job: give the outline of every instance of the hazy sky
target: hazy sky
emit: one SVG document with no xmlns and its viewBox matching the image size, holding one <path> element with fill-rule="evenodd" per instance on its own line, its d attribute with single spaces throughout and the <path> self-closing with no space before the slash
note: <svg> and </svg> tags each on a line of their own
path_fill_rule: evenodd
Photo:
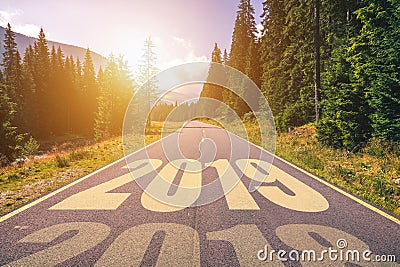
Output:
<svg viewBox="0 0 400 267">
<path fill-rule="evenodd" d="M 111 1 L 77 0 L 60 1 L 48 0 L 0 0 L 0 25 L 5 26 L 9 21 L 14 31 L 36 37 L 40 28 L 44 29 L 48 39 L 87 48 L 106 56 L 111 53 L 124 55 L 130 66 L 135 70 L 143 50 L 144 41 L 147 36 L 151 36 L 155 43 L 159 67 L 163 69 L 169 66 L 184 62 L 209 59 L 214 43 L 218 41 L 219 47 L 229 49 L 237 8 L 239 0 L 115 0 Z M 251 0 L 256 12 L 256 22 L 259 23 L 262 6 L 262 0 Z"/>
</svg>

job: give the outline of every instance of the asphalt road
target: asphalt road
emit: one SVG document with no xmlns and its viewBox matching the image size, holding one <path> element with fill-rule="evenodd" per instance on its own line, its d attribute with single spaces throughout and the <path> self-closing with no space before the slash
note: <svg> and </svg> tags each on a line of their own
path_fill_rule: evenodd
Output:
<svg viewBox="0 0 400 267">
<path fill-rule="evenodd" d="M 274 158 L 272 167 L 268 170 L 268 162 L 272 159 L 270 154 L 219 128 L 196 122 L 192 122 L 179 131 L 127 157 L 133 176 L 129 171 L 125 160 L 121 159 L 79 180 L 49 194 L 0 218 L 0 265 L 13 266 L 356 266 L 400 266 L 400 221 L 398 217 L 387 213 L 279 158 Z M 192 168 L 202 168 L 202 172 L 194 172 Z M 396 256 L 396 261 L 383 263 L 378 260 L 393 261 Z M 183 171 L 176 170 L 175 166 L 179 166 Z M 152 164 L 157 171 L 149 169 Z"/>
</svg>

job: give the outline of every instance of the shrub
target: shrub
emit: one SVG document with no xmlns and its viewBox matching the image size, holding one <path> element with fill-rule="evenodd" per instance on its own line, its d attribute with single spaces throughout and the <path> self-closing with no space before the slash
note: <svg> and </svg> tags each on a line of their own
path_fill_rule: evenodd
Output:
<svg viewBox="0 0 400 267">
<path fill-rule="evenodd" d="M 38 150 L 40 146 L 40 145 L 32 136 L 22 145 L 20 153 L 20 157 L 24 158 L 28 158 L 38 153 Z"/>
<path fill-rule="evenodd" d="M 71 164 L 69 164 L 69 160 L 65 157 L 64 157 L 57 155 L 55 159 L 56 165 L 57 167 L 62 168 L 67 167 Z"/>
</svg>

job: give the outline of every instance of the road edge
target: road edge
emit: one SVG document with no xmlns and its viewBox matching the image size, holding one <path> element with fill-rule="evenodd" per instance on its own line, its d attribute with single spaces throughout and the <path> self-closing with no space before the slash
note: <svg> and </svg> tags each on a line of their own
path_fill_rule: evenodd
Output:
<svg viewBox="0 0 400 267">
<path fill-rule="evenodd" d="M 75 185 L 108 168 L 114 165 L 119 163 L 123 160 L 125 160 L 125 156 L 121 158 L 116 160 L 86 175 L 63 186 L 40 197 L 39 198 L 27 203 L 22 206 L 11 211 L 0 217 L 0 223 L 26 210 L 47 199 L 52 197 L 57 194 Z"/>
</svg>

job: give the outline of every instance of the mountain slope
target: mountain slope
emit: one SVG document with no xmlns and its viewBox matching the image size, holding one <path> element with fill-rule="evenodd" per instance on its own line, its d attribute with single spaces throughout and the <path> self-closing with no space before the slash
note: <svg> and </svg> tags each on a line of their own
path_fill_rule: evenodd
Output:
<svg viewBox="0 0 400 267">
<path fill-rule="evenodd" d="M 50 50 L 53 44 L 56 49 L 60 46 L 65 56 L 73 56 L 75 60 L 78 58 L 83 62 L 86 50 L 86 48 L 65 44 L 60 43 L 52 41 L 48 41 L 48 46 Z M 38 39 L 31 37 L 29 37 L 19 33 L 15 33 L 15 39 L 22 58 L 26 48 L 29 44 L 33 45 L 33 43 Z M 91 54 L 95 69 L 98 70 L 100 66 L 105 67 L 106 63 L 106 58 L 99 54 L 92 51 Z M 0 26 L 0 39 L 1 43 L 0 48 L 0 63 L 2 60 L 2 54 L 4 51 L 3 42 L 4 38 L 5 28 Z"/>
</svg>

